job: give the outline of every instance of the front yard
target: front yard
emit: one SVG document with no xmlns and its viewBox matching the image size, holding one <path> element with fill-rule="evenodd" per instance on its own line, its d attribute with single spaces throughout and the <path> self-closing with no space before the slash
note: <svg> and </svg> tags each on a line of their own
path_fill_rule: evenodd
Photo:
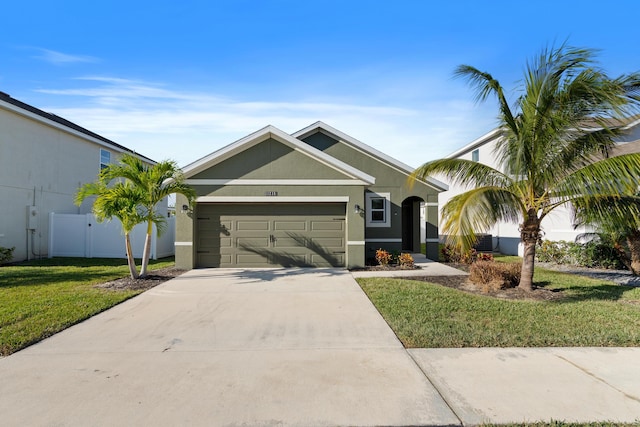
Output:
<svg viewBox="0 0 640 427">
<path fill-rule="evenodd" d="M 551 300 L 509 300 L 469 293 L 435 284 L 413 280 L 379 278 L 357 279 L 360 285 L 406 347 L 420 348 L 447 347 L 611 346 L 640 346 L 640 288 L 621 286 L 611 282 L 536 268 L 535 279 L 536 285 L 550 291 L 560 293 L 559 298 Z"/>
<path fill-rule="evenodd" d="M 126 288 L 117 290 L 101 288 L 95 285 L 128 276 L 127 260 L 115 259 L 54 258 L 29 262 L 0 268 L 0 355 L 7 355 L 56 333 L 72 325 L 92 316 L 142 292 L 145 288 L 135 289 Z M 150 262 L 152 269 L 159 269 L 173 266 L 173 257 Z"/>
</svg>

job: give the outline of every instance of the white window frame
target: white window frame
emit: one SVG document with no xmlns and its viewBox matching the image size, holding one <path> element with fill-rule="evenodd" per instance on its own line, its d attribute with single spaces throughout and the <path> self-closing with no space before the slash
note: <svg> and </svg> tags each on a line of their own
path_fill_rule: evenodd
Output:
<svg viewBox="0 0 640 427">
<path fill-rule="evenodd" d="M 390 204 L 391 205 L 390 193 L 366 193 L 365 198 L 366 203 L 365 207 L 366 223 L 366 227 L 373 228 L 391 228 Z M 372 216 L 372 212 L 371 205 L 373 199 L 380 199 L 380 198 L 384 199 L 384 221 L 373 221 Z"/>
<path fill-rule="evenodd" d="M 100 153 L 99 164 L 100 170 L 104 169 L 104 167 L 108 166 L 111 162 L 111 152 L 107 150 L 103 149 L 100 149 Z M 109 162 L 107 163 L 103 163 L 103 153 L 104 153 L 108 154 L 109 158 Z"/>
</svg>

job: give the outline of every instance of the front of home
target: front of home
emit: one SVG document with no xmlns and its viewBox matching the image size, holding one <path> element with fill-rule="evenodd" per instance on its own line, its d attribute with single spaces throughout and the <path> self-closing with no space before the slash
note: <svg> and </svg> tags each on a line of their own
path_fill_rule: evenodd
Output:
<svg viewBox="0 0 640 427">
<path fill-rule="evenodd" d="M 324 267 L 361 267 L 374 258 L 376 249 L 381 248 L 391 251 L 420 252 L 421 206 L 425 206 L 427 256 L 434 259 L 438 257 L 437 204 L 438 194 L 448 188 L 436 180 L 412 181 L 408 178 L 413 169 L 320 121 L 308 127 L 290 135 L 272 126 L 268 126 L 186 166 L 183 170 L 188 183 L 196 190 L 197 198 L 193 206 L 187 206 L 184 197 L 177 197 L 176 264 L 179 268 L 297 266 Z"/>
</svg>

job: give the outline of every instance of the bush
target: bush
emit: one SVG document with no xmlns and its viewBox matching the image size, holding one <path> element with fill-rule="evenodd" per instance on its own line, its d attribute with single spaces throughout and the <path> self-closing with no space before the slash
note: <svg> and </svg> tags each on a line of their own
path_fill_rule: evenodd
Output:
<svg viewBox="0 0 640 427">
<path fill-rule="evenodd" d="M 401 253 L 398 257 L 398 264 L 403 268 L 414 268 L 414 260 L 410 253 Z"/>
<path fill-rule="evenodd" d="M 376 257 L 375 255 L 376 260 L 380 265 L 384 266 L 388 265 L 391 261 L 392 259 L 392 255 L 387 251 L 382 249 L 378 249 L 376 252 Z"/>
<path fill-rule="evenodd" d="M 493 255 L 489 253 L 479 253 L 473 248 L 466 251 L 462 251 L 458 248 L 454 246 L 450 245 L 446 245 L 441 248 L 443 262 L 452 263 L 471 264 L 479 260 L 486 261 L 493 261 Z"/>
<path fill-rule="evenodd" d="M 470 268 L 470 273 L 469 280 L 473 283 L 481 287 L 483 292 L 497 291 L 497 290 L 516 287 L 519 283 L 520 279 L 521 268 L 520 264 L 504 263 L 498 263 L 491 261 L 477 261 L 472 264 Z"/>
<path fill-rule="evenodd" d="M 13 258 L 13 252 L 15 249 L 15 247 L 10 248 L 0 247 L 0 264 L 6 263 L 11 261 Z"/>
<path fill-rule="evenodd" d="M 593 240 L 583 244 L 564 241 L 553 241 L 545 240 L 538 244 L 536 251 L 536 260 L 540 262 L 548 262 L 558 264 L 564 264 L 596 268 L 623 269 L 625 268 L 618 253 L 611 244 L 598 240 Z"/>
</svg>

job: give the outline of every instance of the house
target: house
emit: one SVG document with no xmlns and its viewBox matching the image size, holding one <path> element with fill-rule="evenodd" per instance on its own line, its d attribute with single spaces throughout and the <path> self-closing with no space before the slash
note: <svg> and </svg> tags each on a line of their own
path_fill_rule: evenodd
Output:
<svg viewBox="0 0 640 427">
<path fill-rule="evenodd" d="M 66 214 L 85 214 L 91 212 L 91 201 L 86 201 L 80 208 L 74 204 L 74 196 L 80 186 L 85 183 L 95 181 L 100 170 L 108 164 L 116 162 L 122 153 L 136 154 L 129 149 L 58 116 L 43 111 L 13 98 L 8 94 L 0 92 L 0 181 L 0 247 L 15 247 L 12 260 L 17 261 L 48 256 L 49 238 L 49 219 L 52 212 Z M 151 159 L 139 155 L 146 163 L 153 164 Z M 160 208 L 161 213 L 166 213 L 166 204 Z"/>
<path fill-rule="evenodd" d="M 426 204 L 427 256 L 436 260 L 438 255 L 437 206 L 438 194 L 447 189 L 446 185 L 434 179 L 411 182 L 409 178 L 412 168 L 322 122 L 318 122 L 290 135 L 270 125 L 186 166 L 183 170 L 187 182 L 197 191 L 197 199 L 192 207 L 187 206 L 184 197 L 177 196 L 176 251 L 176 266 L 187 269 L 205 267 L 324 266 L 360 267 L 374 258 L 376 249 L 381 248 L 391 251 L 420 252 L 420 204 Z"/>
<path fill-rule="evenodd" d="M 560 206 L 553 211 L 542 221 L 543 238 L 552 241 L 576 241 L 583 233 L 588 233 L 592 229 L 582 226 L 576 226 L 572 220 L 572 214 L 569 207 Z M 495 168 L 499 168 L 494 153 L 497 143 L 503 134 L 498 127 L 451 154 L 447 158 L 465 159 L 482 163 Z M 485 236 L 484 240 L 489 242 L 491 250 L 509 255 L 522 255 L 522 245 L 520 245 L 520 233 L 518 229 L 518 224 L 501 222 L 497 224 L 490 230 L 486 230 L 489 236 Z M 640 152 L 640 116 L 634 116 L 623 122 L 612 124 L 622 128 L 624 134 L 617 139 L 617 144 L 612 151 L 611 156 L 629 153 Z M 448 191 L 440 193 L 438 201 L 440 206 L 444 206 L 452 197 L 467 190 L 462 186 L 450 185 Z M 441 236 L 443 242 L 446 236 Z"/>
</svg>

